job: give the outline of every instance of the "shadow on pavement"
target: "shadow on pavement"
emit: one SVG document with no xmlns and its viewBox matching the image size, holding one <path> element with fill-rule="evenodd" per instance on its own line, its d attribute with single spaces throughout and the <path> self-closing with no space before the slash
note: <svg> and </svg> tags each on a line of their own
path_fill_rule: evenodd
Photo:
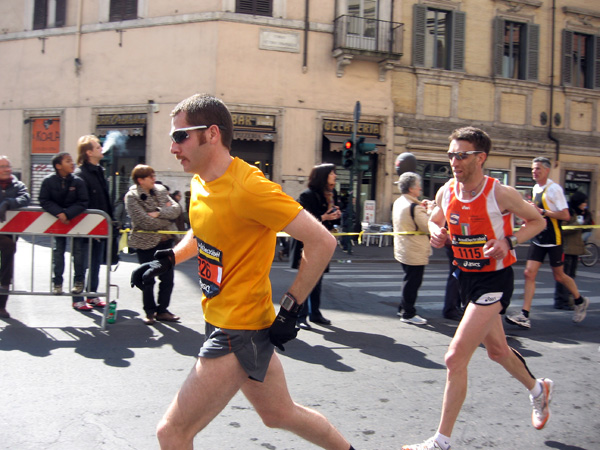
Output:
<svg viewBox="0 0 600 450">
<path fill-rule="evenodd" d="M 140 315 L 136 312 L 129 310 L 119 310 L 119 317 L 124 318 L 123 322 L 111 325 L 110 333 L 99 329 L 100 316 L 93 317 L 99 324 L 89 327 L 30 327 L 16 319 L 5 319 L 7 325 L 0 330 L 0 351 L 20 351 L 36 357 L 50 357 L 53 351 L 60 349 L 74 349 L 75 353 L 90 359 L 103 360 L 106 365 L 116 367 L 127 367 L 131 364 L 129 360 L 135 357 L 135 349 L 158 348 L 168 344 L 178 353 L 185 356 L 197 356 L 200 344 L 204 341 L 202 334 L 178 323 L 166 323 L 158 322 L 150 327 L 139 321 L 130 319 Z"/>
<path fill-rule="evenodd" d="M 446 370 L 445 366 L 434 362 L 426 358 L 425 353 L 410 346 L 397 343 L 391 338 L 383 335 L 345 330 L 334 326 L 329 326 L 325 329 L 312 328 L 314 333 L 321 334 L 326 341 L 332 342 L 348 348 L 358 349 L 361 353 L 391 362 L 400 362 L 424 368 Z M 342 358 L 333 350 L 319 346 L 312 347 L 302 341 L 302 334 L 298 338 L 287 344 L 288 350 L 283 354 L 291 358 L 313 364 L 320 364 L 331 370 L 338 371 L 353 371 L 356 370 L 339 362 Z"/>
</svg>

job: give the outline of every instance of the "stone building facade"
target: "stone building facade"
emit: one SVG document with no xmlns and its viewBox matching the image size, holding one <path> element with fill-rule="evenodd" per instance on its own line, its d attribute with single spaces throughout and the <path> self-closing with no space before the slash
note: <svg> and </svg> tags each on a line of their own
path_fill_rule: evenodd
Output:
<svg viewBox="0 0 600 450">
<path fill-rule="evenodd" d="M 106 164 L 115 201 L 127 190 L 131 168 L 142 161 L 155 167 L 159 178 L 173 190 L 187 191 L 189 179 L 169 152 L 170 111 L 180 100 L 196 92 L 207 92 L 224 99 L 235 119 L 233 154 L 257 165 L 294 197 L 304 189 L 312 166 L 326 161 L 338 165 L 338 190 L 355 194 L 359 210 L 367 199 L 375 202 L 375 222 L 390 222 L 391 206 L 396 197 L 394 160 L 401 152 L 413 152 L 425 181 L 425 195 L 431 198 L 451 174 L 445 154 L 452 129 L 471 124 L 489 131 L 495 146 L 486 166 L 488 173 L 526 193 L 531 185 L 529 165 L 533 156 L 544 155 L 557 162 L 550 176 L 571 191 L 578 189 L 588 192 L 591 210 L 598 211 L 598 180 L 600 168 L 600 8 L 585 0 L 294 0 L 168 0 L 7 0 L 0 3 L 0 139 L 17 172 L 35 193 L 41 179 L 49 170 L 51 155 L 59 151 L 75 152 L 76 139 L 85 134 L 120 137 L 107 155 Z M 359 174 L 357 187 L 351 189 L 349 171 L 342 166 L 342 147 L 353 131 L 357 101 L 361 104 L 356 134 L 376 145 L 367 170 Z"/>
</svg>

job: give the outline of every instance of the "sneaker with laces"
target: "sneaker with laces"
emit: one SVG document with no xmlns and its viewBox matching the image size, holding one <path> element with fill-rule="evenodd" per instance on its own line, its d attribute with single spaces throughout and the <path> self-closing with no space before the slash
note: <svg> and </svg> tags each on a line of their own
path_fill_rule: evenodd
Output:
<svg viewBox="0 0 600 450">
<path fill-rule="evenodd" d="M 104 307 L 106 306 L 106 302 L 99 298 L 87 298 L 86 303 L 87 301 L 87 304 L 92 306 L 95 307 Z"/>
<path fill-rule="evenodd" d="M 81 294 L 79 293 L 83 292 L 84 286 L 84 282 L 78 281 L 76 283 L 75 281 L 73 288 L 71 289 L 71 293 L 74 294 Z"/>
<path fill-rule="evenodd" d="M 62 284 L 54 284 L 53 286 L 52 293 L 55 295 L 60 295 L 63 293 L 63 289 Z"/>
<path fill-rule="evenodd" d="M 73 308 L 80 311 L 88 311 L 94 309 L 84 301 L 79 301 L 81 302 L 77 302 L 73 303 Z"/>
<path fill-rule="evenodd" d="M 585 316 L 586 318 L 587 309 L 590 303 L 589 298 L 585 297 L 581 297 L 583 298 L 583 303 L 579 305 L 575 304 L 574 307 L 573 319 L 572 319 L 574 323 L 578 323 L 584 320 Z"/>
<path fill-rule="evenodd" d="M 542 392 L 538 397 L 534 398 L 530 395 L 531 404 L 533 408 L 532 415 L 532 424 L 536 429 L 541 430 L 547 422 L 550 416 L 550 406 L 553 390 L 553 381 L 547 378 L 537 379 L 542 385 Z"/>
<path fill-rule="evenodd" d="M 531 327 L 531 323 L 529 318 L 525 317 L 523 313 L 519 313 L 517 314 L 509 315 L 505 316 L 505 321 L 510 324 L 519 326 L 519 327 L 528 329 Z"/>
<path fill-rule="evenodd" d="M 408 323 L 416 325 L 423 325 L 427 324 L 427 320 L 417 315 L 407 319 L 404 318 L 400 318 L 401 322 Z"/>
<path fill-rule="evenodd" d="M 432 437 L 422 443 L 409 445 L 404 445 L 401 450 L 442 450 L 442 448 L 434 438 Z M 449 446 L 447 450 L 452 449 Z"/>
</svg>

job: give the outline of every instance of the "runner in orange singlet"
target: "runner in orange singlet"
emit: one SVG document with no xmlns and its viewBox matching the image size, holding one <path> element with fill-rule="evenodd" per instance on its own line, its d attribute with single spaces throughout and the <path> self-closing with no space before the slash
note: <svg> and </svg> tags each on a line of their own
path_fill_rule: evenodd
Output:
<svg viewBox="0 0 600 450">
<path fill-rule="evenodd" d="M 542 429 L 548 420 L 553 381 L 545 378 L 535 380 L 520 354 L 508 346 L 501 319 L 510 301 L 514 284 L 512 265 L 516 260 L 514 248 L 518 242 L 525 242 L 539 233 L 544 227 L 544 220 L 534 207 L 524 201 L 516 190 L 484 175 L 483 166 L 491 149 L 491 140 L 485 132 L 472 126 L 454 130 L 449 138 L 450 142 L 448 153 L 454 177 L 436 193 L 436 205 L 429 220 L 430 242 L 435 248 L 442 248 L 450 234 L 454 256 L 460 271 L 459 282 L 463 301 L 467 302 L 465 313 L 446 354 L 447 378 L 439 427 L 435 435 L 422 443 L 401 447 L 406 450 L 449 450 L 451 445 L 450 437 L 467 393 L 468 367 L 471 357 L 480 344 L 485 345 L 489 358 L 501 365 L 530 391 L 530 399 L 533 407 L 532 422 L 535 428 Z M 524 220 L 524 225 L 512 236 L 513 214 Z M 450 230 L 443 228 L 447 221 Z"/>
</svg>

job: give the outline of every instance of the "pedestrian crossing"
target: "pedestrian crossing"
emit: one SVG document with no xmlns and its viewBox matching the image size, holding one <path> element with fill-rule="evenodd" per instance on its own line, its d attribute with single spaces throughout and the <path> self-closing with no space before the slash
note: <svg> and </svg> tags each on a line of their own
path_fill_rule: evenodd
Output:
<svg viewBox="0 0 600 450">
<path fill-rule="evenodd" d="M 327 286 L 336 286 L 362 292 L 386 302 L 396 303 L 400 301 L 404 274 L 400 266 L 390 264 L 385 266 L 372 264 L 352 265 L 339 264 L 330 266 L 330 272 L 325 274 L 324 280 Z M 420 308 L 431 310 L 440 310 L 443 306 L 448 270 L 446 266 L 440 265 L 438 267 L 432 266 L 426 268 L 423 281 L 418 296 L 418 304 Z M 544 281 L 539 276 L 536 285 L 535 304 L 540 305 L 552 305 L 555 288 L 553 279 Z M 520 302 L 523 297 L 524 289 L 524 281 L 521 270 L 515 272 L 515 286 L 512 299 L 513 305 Z M 599 278 L 597 273 L 582 271 L 578 273 L 579 280 L 586 281 Z M 596 297 L 589 295 L 597 293 L 586 288 L 582 283 L 579 287 L 581 293 L 594 301 L 600 301 L 600 296 Z M 541 268 L 540 272 L 551 272 L 551 268 Z"/>
</svg>

